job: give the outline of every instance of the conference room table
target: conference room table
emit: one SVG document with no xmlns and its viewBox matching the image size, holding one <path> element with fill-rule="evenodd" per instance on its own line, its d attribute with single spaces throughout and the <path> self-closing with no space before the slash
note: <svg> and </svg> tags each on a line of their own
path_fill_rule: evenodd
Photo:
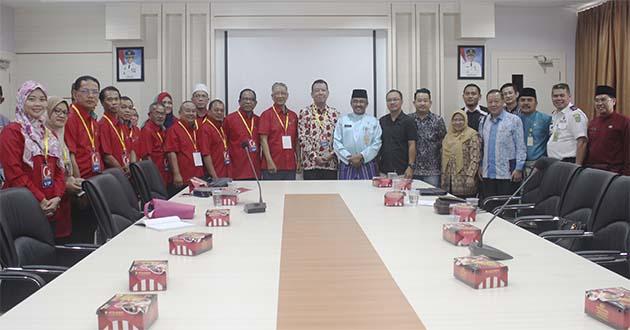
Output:
<svg viewBox="0 0 630 330">
<path fill-rule="evenodd" d="M 584 296 L 587 289 L 623 286 L 630 287 L 628 280 L 577 255 L 501 219 L 496 220 L 486 233 L 485 242 L 512 255 L 514 259 L 502 262 L 509 267 L 509 283 L 507 287 L 475 290 L 453 276 L 454 258 L 469 255 L 468 249 L 450 244 L 442 239 L 442 225 L 453 221 L 449 215 L 437 215 L 431 206 L 384 207 L 383 199 L 387 188 L 374 188 L 370 181 L 262 181 L 261 185 L 267 208 L 265 213 L 245 214 L 243 204 L 259 200 L 256 182 L 240 181 L 232 185 L 252 189 L 239 195 L 239 205 L 229 206 L 231 223 L 228 227 L 205 227 L 205 210 L 214 208 L 212 199 L 180 194 L 171 200 L 196 205 L 194 227 L 165 231 L 157 231 L 138 226 L 131 226 L 46 286 L 0 317 L 0 329 L 97 329 L 96 309 L 117 293 L 128 293 L 128 270 L 133 260 L 168 260 L 168 290 L 158 293 L 159 317 L 150 329 L 279 329 L 281 320 L 291 308 L 300 304 L 293 298 L 306 299 L 303 291 L 281 292 L 285 282 L 299 279 L 298 273 L 282 273 L 285 266 L 300 264 L 300 253 L 316 255 L 317 251 L 304 252 L 298 247 L 301 240 L 306 246 L 313 240 L 312 233 L 296 233 L 296 224 L 312 226 L 317 221 L 337 221 L 330 214 L 346 207 L 354 221 L 319 229 L 328 233 L 319 239 L 340 247 L 338 254 L 353 250 L 353 239 L 334 235 L 336 231 L 359 228 L 353 235 L 369 242 L 356 250 L 374 250 L 377 262 L 358 266 L 383 268 L 392 281 L 393 298 L 397 304 L 410 306 L 412 317 L 419 319 L 420 329 L 605 329 L 609 328 L 584 313 Z M 308 296 L 327 299 L 316 312 L 336 304 L 335 291 L 343 292 L 345 285 L 332 287 L 321 280 L 368 283 L 360 298 L 375 311 L 370 315 L 379 319 L 379 309 L 386 310 L 391 302 L 376 300 L 382 292 L 370 288 L 388 280 L 363 281 L 361 269 L 348 281 L 343 272 L 353 272 L 338 264 L 326 264 L 328 258 L 335 261 L 335 246 L 324 248 L 318 266 L 301 271 L 311 272 Z M 169 255 L 167 238 L 188 231 L 213 232 L 213 249 L 196 257 Z M 288 329 L 371 329 L 370 324 L 348 326 L 360 313 L 352 310 L 353 306 L 346 306 L 337 312 L 338 322 L 322 318 L 303 326 L 283 326 Z M 292 217 L 303 217 L 309 221 L 292 223 L 290 233 L 285 209 L 293 207 Z M 397 324 L 394 317 L 384 329 L 410 329 L 416 326 Z M 491 218 L 489 213 L 479 213 L 475 224 L 481 228 Z M 294 325 L 305 310 L 292 314 Z M 428 187 L 423 182 L 413 181 L 413 188 Z M 421 203 L 431 201 L 436 197 L 420 196 Z M 296 252 L 292 259 L 282 255 Z M 299 203 L 298 209 L 285 203 Z"/>
</svg>

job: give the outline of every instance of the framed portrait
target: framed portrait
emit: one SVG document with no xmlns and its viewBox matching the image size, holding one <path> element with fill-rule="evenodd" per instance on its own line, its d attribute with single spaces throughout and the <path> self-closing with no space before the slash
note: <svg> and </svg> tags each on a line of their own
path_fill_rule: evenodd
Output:
<svg viewBox="0 0 630 330">
<path fill-rule="evenodd" d="M 458 62 L 458 79 L 461 80 L 483 80 L 485 76 L 485 46 L 461 45 L 458 48 L 459 59 Z"/>
<path fill-rule="evenodd" d="M 144 47 L 116 47 L 117 77 L 117 81 L 144 81 Z"/>
</svg>

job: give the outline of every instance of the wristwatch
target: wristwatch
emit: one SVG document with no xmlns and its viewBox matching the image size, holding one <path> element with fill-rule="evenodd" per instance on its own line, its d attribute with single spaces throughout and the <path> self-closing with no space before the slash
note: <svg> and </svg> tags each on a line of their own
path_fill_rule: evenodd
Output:
<svg viewBox="0 0 630 330">
<path fill-rule="evenodd" d="M 408 164 L 408 168 L 412 168 L 410 169 L 414 170 L 416 169 L 416 164 L 414 163 L 410 164 Z"/>
</svg>

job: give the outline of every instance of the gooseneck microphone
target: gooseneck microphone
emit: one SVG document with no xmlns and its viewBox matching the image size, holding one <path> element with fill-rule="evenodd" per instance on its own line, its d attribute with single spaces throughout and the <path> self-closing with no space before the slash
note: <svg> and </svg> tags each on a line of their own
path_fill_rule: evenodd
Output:
<svg viewBox="0 0 630 330">
<path fill-rule="evenodd" d="M 496 219 L 498 214 L 501 214 L 504 209 L 512 200 L 526 185 L 534 176 L 539 171 L 544 171 L 546 168 L 557 160 L 547 157 L 543 157 L 535 162 L 534 169 L 518 188 L 494 214 L 493 216 L 483 229 L 478 242 L 474 242 L 468 247 L 472 256 L 484 255 L 489 258 L 495 260 L 509 260 L 514 258 L 512 256 L 496 248 L 483 244 L 483 238 L 486 231 L 492 222 Z"/>
<path fill-rule="evenodd" d="M 241 147 L 246 150 L 245 151 L 251 168 L 253 172 L 258 186 L 259 194 L 259 202 L 255 203 L 251 203 L 245 204 L 244 209 L 245 213 L 264 213 L 266 210 L 266 203 L 263 202 L 262 195 L 262 191 L 258 177 L 249 152 L 249 144 L 246 140 L 241 143 Z"/>
</svg>

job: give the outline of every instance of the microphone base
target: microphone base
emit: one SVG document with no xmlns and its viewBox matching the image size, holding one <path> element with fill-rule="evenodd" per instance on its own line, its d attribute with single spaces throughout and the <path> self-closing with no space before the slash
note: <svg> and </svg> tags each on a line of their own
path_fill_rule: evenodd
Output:
<svg viewBox="0 0 630 330">
<path fill-rule="evenodd" d="M 479 246 L 479 242 L 473 242 L 469 247 L 470 252 L 472 256 L 476 256 L 483 255 L 491 259 L 496 260 L 509 260 L 514 258 L 512 256 L 502 251 L 492 247 L 486 244 Z"/>
<path fill-rule="evenodd" d="M 266 203 L 262 202 L 260 203 L 251 203 L 245 204 L 244 209 L 245 212 L 249 214 L 250 213 L 264 213 L 266 210 Z"/>
</svg>

